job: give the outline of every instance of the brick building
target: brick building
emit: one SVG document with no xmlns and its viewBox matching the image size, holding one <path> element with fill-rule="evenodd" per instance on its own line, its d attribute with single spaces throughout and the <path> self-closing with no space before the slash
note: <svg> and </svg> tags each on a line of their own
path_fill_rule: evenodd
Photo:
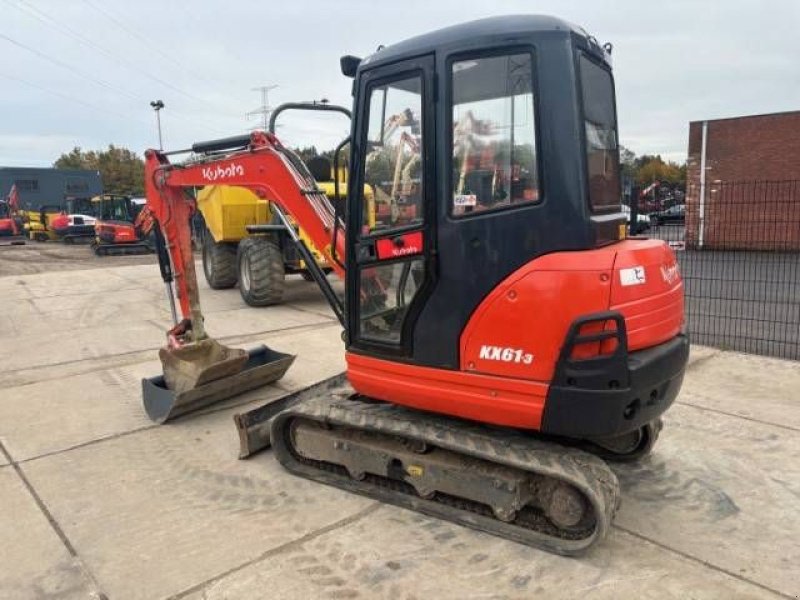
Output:
<svg viewBox="0 0 800 600">
<path fill-rule="evenodd" d="M 691 122 L 689 128 L 686 209 L 686 241 L 689 248 L 774 250 L 800 250 L 800 111 L 788 112 Z"/>
</svg>

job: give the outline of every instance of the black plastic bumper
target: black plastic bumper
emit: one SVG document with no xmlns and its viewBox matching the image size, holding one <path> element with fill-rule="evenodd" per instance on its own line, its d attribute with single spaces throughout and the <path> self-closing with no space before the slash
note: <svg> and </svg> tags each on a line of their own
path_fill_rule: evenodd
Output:
<svg viewBox="0 0 800 600">
<path fill-rule="evenodd" d="M 562 354 L 556 369 L 556 373 L 548 394 L 542 424 L 542 433 L 579 438 L 616 436 L 632 431 L 657 418 L 671 405 L 680 390 L 689 353 L 688 337 L 681 334 L 666 342 L 641 351 L 627 353 L 623 344 L 611 359 L 573 361 L 568 359 L 569 354 Z M 623 323 L 620 339 L 625 340 Z"/>
</svg>

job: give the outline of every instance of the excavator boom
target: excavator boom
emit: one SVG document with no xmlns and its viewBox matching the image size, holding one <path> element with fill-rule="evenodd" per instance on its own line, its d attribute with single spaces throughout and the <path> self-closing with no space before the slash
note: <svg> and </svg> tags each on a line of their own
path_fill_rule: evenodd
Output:
<svg viewBox="0 0 800 600">
<path fill-rule="evenodd" d="M 162 274 L 171 296 L 169 281 L 174 280 L 182 319 L 168 332 L 168 343 L 160 352 L 164 376 L 143 381 L 145 404 L 151 417 L 160 422 L 231 395 L 266 384 L 282 376 L 294 358 L 262 347 L 248 353 L 221 344 L 207 335 L 201 308 L 192 245 L 190 221 L 196 210 L 195 200 L 186 190 L 210 184 L 237 186 L 249 189 L 259 197 L 269 200 L 290 236 L 295 242 L 338 317 L 343 320 L 343 306 L 286 215 L 301 223 L 316 247 L 339 275 L 344 276 L 345 239 L 343 234 L 336 235 L 337 215 L 324 193 L 317 188 L 314 179 L 295 155 L 283 147 L 274 135 L 260 132 L 249 135 L 195 144 L 191 149 L 202 158 L 182 164 L 171 164 L 166 153 L 153 150 L 145 152 L 145 183 L 148 225 L 157 226 L 166 243 L 166 252 L 159 252 Z"/>
</svg>

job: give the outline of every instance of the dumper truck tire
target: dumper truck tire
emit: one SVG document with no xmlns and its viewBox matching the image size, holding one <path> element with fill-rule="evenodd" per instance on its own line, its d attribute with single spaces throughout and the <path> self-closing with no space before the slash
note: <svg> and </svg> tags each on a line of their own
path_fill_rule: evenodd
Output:
<svg viewBox="0 0 800 600">
<path fill-rule="evenodd" d="M 241 296 L 249 306 L 265 306 L 277 304 L 282 301 L 285 285 L 285 272 L 282 251 L 276 242 L 264 237 L 247 237 L 240 242 L 238 250 L 238 258 L 239 288 Z"/>
<path fill-rule="evenodd" d="M 231 288 L 237 283 L 237 246 L 233 244 L 215 242 L 210 233 L 206 230 L 203 235 L 202 250 L 202 261 L 204 274 L 207 282 L 212 289 L 226 289 Z"/>
</svg>

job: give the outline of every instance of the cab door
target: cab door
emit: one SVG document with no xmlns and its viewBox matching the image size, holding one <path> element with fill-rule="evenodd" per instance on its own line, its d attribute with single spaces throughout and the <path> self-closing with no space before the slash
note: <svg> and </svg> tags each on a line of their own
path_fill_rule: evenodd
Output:
<svg viewBox="0 0 800 600">
<path fill-rule="evenodd" d="M 356 167 L 349 196 L 347 274 L 348 350 L 387 356 L 411 356 L 414 324 L 433 280 L 434 227 L 433 194 L 433 58 L 428 56 L 367 70 L 358 81 L 359 101 L 354 127 L 355 150 L 353 154 Z"/>
</svg>

